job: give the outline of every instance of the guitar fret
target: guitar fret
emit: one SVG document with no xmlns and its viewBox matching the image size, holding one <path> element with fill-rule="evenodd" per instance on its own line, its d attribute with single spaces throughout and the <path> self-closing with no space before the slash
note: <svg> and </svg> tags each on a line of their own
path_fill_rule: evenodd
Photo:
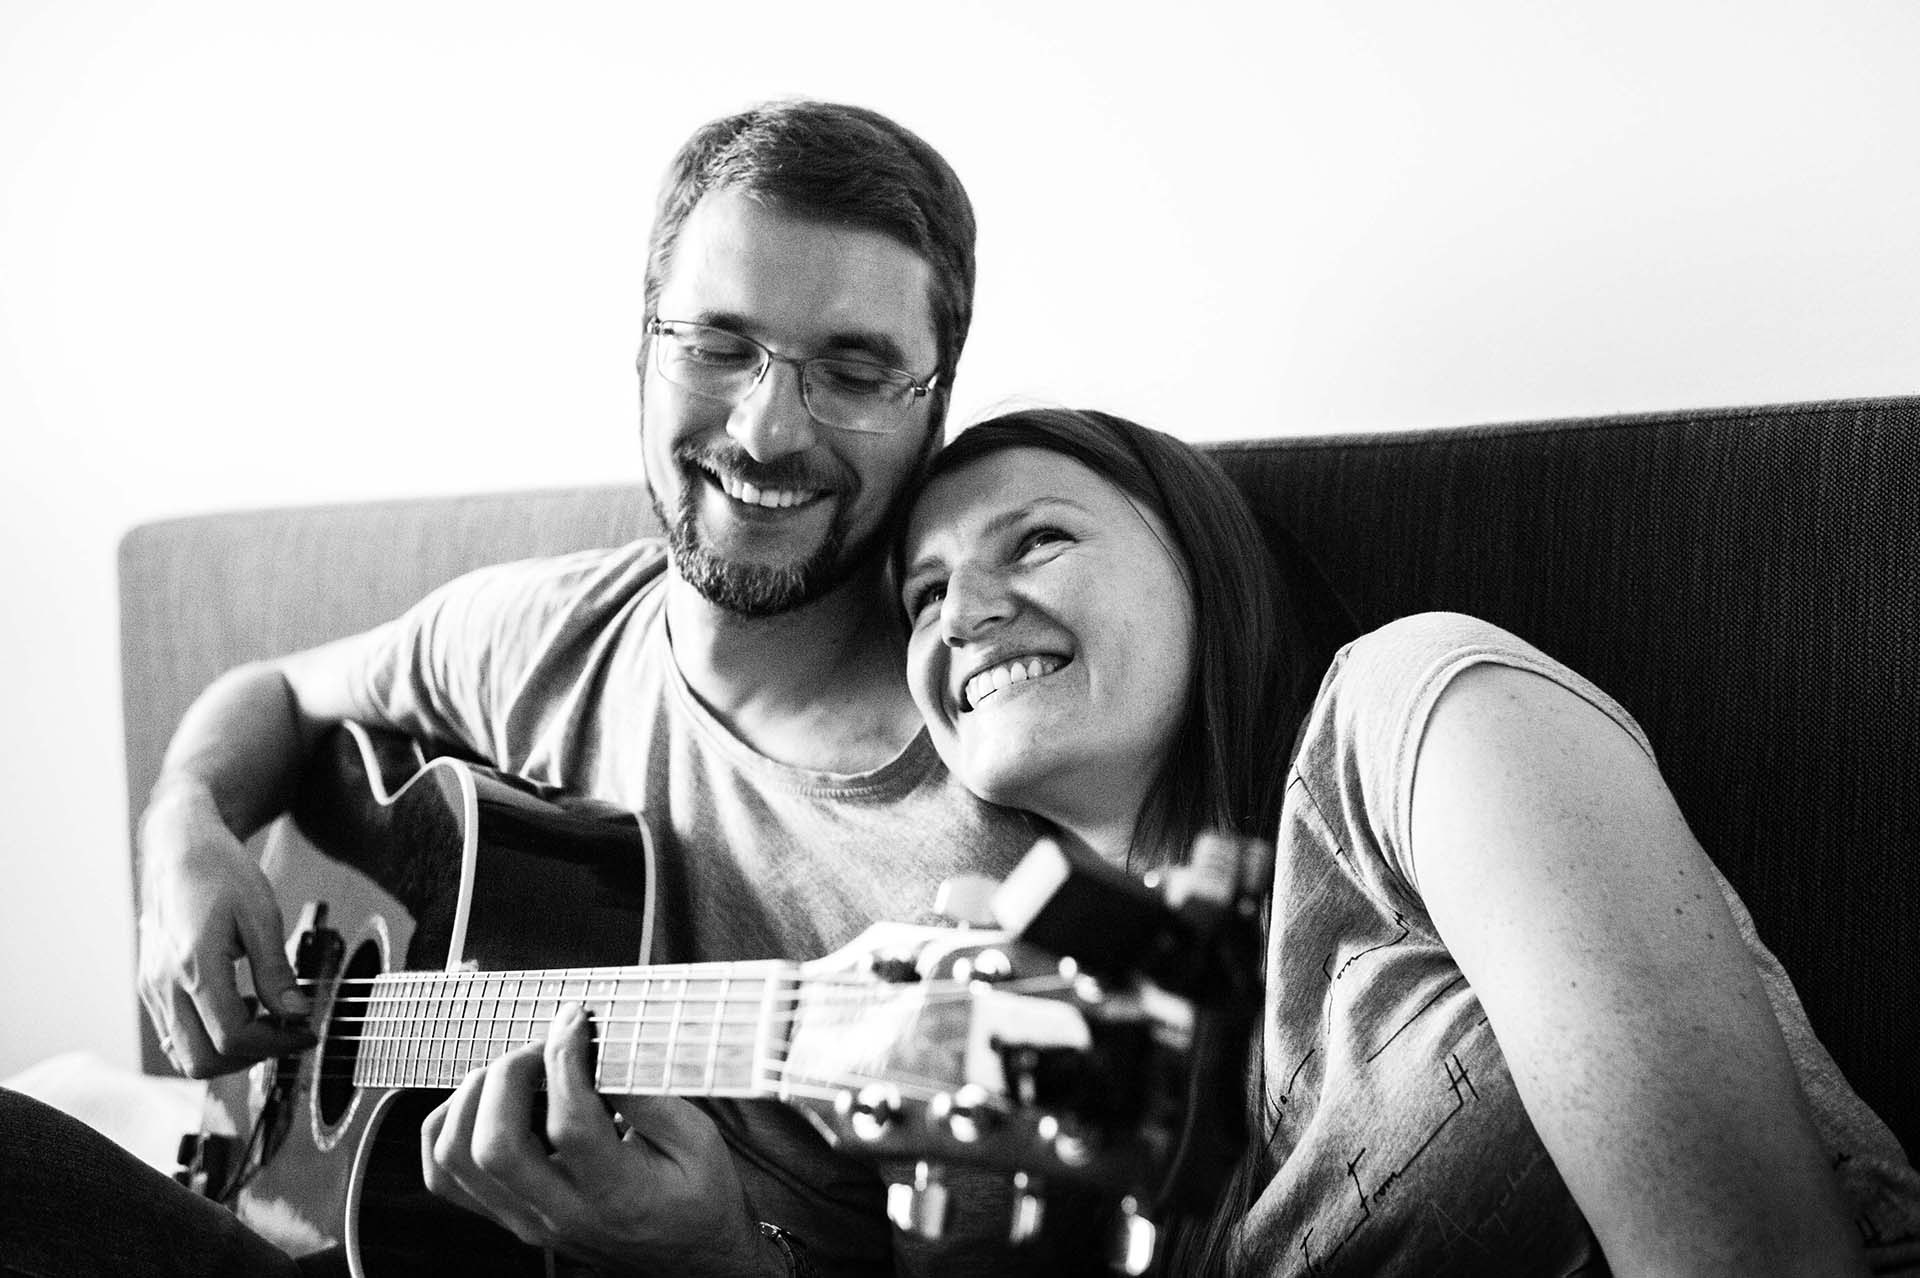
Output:
<svg viewBox="0 0 1920 1278">
<path fill-rule="evenodd" d="M 434 1084 L 433 1062 L 435 1058 L 437 1046 L 436 1018 L 438 1010 L 433 997 L 434 987 L 432 977 L 422 978 L 418 988 L 419 1006 L 418 1023 L 422 1029 L 423 1035 L 419 1076 L 430 1086 Z"/>
<path fill-rule="evenodd" d="M 383 1066 L 379 1080 L 382 1086 L 395 1086 L 399 1080 L 397 1061 L 404 1048 L 403 1022 L 396 1012 L 397 990 L 404 988 L 395 981 L 383 996 L 380 1021 L 382 1029 L 381 1040 L 381 1055 Z"/>
<path fill-rule="evenodd" d="M 498 1023 L 500 1008 L 500 993 L 504 983 L 500 977 L 494 974 L 486 974 L 482 979 L 482 996 L 480 1004 L 480 1023 L 483 1027 L 484 1056 L 488 1059 L 495 1059 L 504 1053 L 498 1041 Z"/>
<path fill-rule="evenodd" d="M 765 1075 L 771 1073 L 770 1042 L 772 1036 L 776 988 L 785 988 L 785 981 L 769 980 L 765 981 L 758 1011 L 756 1030 L 754 1037 L 753 1060 L 754 1083 L 756 1090 L 767 1090 L 774 1081 Z M 781 1054 L 784 1058 L 784 1037 Z M 787 1022 L 790 1030 L 791 1018 Z"/>
<path fill-rule="evenodd" d="M 730 965 L 726 974 L 721 977 L 719 994 L 715 1007 L 713 1029 L 708 1049 L 704 1090 L 711 1095 L 716 1089 L 716 1073 L 719 1059 L 721 1034 L 725 1018 L 726 1004 L 732 981 Z"/>
<path fill-rule="evenodd" d="M 593 1062 L 594 1070 L 594 1084 L 597 1090 L 606 1091 L 605 1083 L 608 1077 L 605 1049 L 608 1038 L 617 1031 L 617 1003 L 618 979 L 602 971 L 590 977 L 589 984 L 590 996 L 596 1004 Z"/>
<path fill-rule="evenodd" d="M 405 1050 L 403 1054 L 403 1075 L 411 1085 L 420 1085 L 420 1058 L 423 1047 L 421 1028 L 423 1011 L 420 996 L 420 984 L 416 977 L 409 976 L 406 981 L 402 1015 L 402 1023 L 406 1036 Z"/>
<path fill-rule="evenodd" d="M 430 1085 L 430 1063 L 433 1049 L 432 1006 L 428 997 L 429 983 L 427 978 L 421 976 L 414 981 L 414 1009 L 412 1015 L 412 1025 L 417 1036 L 413 1074 L 421 1085 Z"/>
<path fill-rule="evenodd" d="M 437 1005 L 440 1015 L 438 1030 L 439 1049 L 436 1077 L 437 1085 L 447 1087 L 456 1085 L 458 1078 L 457 1068 L 459 1060 L 456 1012 L 457 1012 L 458 978 L 452 975 L 442 975 L 435 978 L 438 994 Z"/>
<path fill-rule="evenodd" d="M 673 1071 L 678 1047 L 679 1032 L 683 1021 L 688 985 L 688 981 L 684 975 L 679 979 L 679 991 L 674 997 L 674 1009 L 669 1019 L 668 1032 L 664 1054 L 662 1082 L 662 1091 L 672 1094 L 674 1087 Z"/>
<path fill-rule="evenodd" d="M 380 977 L 371 989 L 365 1007 L 362 1026 L 362 1043 L 356 1066 L 356 1075 L 364 1074 L 366 1081 L 363 1085 L 380 1086 L 385 1084 L 391 1040 L 384 1030 L 384 995 Z"/>
<path fill-rule="evenodd" d="M 459 992 L 455 1008 L 455 1022 L 456 1062 L 452 1080 L 455 1085 L 474 1069 L 487 1063 L 486 1046 L 481 1033 L 479 1015 L 484 986 L 484 976 L 475 970 L 463 972 L 453 978 Z"/>
<path fill-rule="evenodd" d="M 440 1003 L 443 1014 L 440 1036 L 442 1041 L 437 1084 L 443 1087 L 456 1087 L 462 1073 L 461 1067 L 463 1056 L 460 1032 L 461 1023 L 459 1018 L 464 982 L 458 973 L 448 973 L 439 978 L 441 994 Z"/>
<path fill-rule="evenodd" d="M 434 978 L 434 1009 L 440 1013 L 440 1025 L 433 1030 L 439 1052 L 434 1061 L 434 1086 L 450 1087 L 460 1077 L 454 1073 L 459 1061 L 459 1038 L 452 1033 L 455 1028 L 453 1001 L 457 995 L 457 978 L 437 974 Z"/>
<path fill-rule="evenodd" d="M 646 1014 L 648 979 L 643 977 L 639 980 L 640 990 L 636 1000 L 630 1029 L 628 1055 L 626 1064 L 625 1091 L 631 1095 L 637 1088 L 635 1069 L 639 1054 L 641 1025 Z"/>
</svg>

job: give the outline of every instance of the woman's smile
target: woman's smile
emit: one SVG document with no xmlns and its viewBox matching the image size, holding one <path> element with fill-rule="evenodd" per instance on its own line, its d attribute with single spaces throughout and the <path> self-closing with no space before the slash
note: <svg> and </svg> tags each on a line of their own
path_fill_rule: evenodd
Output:
<svg viewBox="0 0 1920 1278">
<path fill-rule="evenodd" d="M 1048 654 L 1032 654 L 1027 656 L 998 661 L 979 671 L 965 680 L 959 700 L 960 712 L 967 713 L 979 708 L 989 698 L 1015 685 L 1041 679 L 1053 674 L 1068 663 L 1068 659 Z"/>
</svg>

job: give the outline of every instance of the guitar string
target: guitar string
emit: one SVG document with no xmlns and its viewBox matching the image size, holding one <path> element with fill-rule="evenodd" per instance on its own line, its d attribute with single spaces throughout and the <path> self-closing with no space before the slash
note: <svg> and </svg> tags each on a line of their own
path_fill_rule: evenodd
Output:
<svg viewBox="0 0 1920 1278">
<path fill-rule="evenodd" d="M 463 1023 L 475 1020 L 508 1021 L 528 1018 L 551 1019 L 552 1014 L 521 1010 L 572 1003 L 611 1010 L 638 1005 L 640 1021 L 660 1024 L 684 1018 L 665 1009 L 707 1006 L 729 1009 L 797 1008 L 811 1006 L 827 1009 L 891 1005 L 942 1008 L 972 1002 L 975 991 L 967 988 L 917 991 L 918 987 L 857 986 L 851 987 L 714 992 L 554 991 L 473 991 L 431 992 L 424 997 L 376 994 L 337 996 L 329 1023 L 392 1021 L 410 1022 L 451 1013 Z M 1037 981 L 989 986 L 992 991 L 1025 996 L 1064 993 L 1071 985 Z M 479 1015 L 481 1007 L 493 1009 Z"/>
<path fill-rule="evenodd" d="M 477 1038 L 491 1040 L 502 1027 L 510 1034 L 524 1023 L 528 1042 L 539 1041 L 552 1014 L 544 1009 L 562 1002 L 581 1002 L 593 1017 L 602 1043 L 656 1046 L 663 1040 L 647 1036 L 649 1031 L 679 1028 L 706 1040 L 734 1028 L 757 1033 L 762 1024 L 797 1023 L 805 1012 L 832 1023 L 836 1013 L 885 1011 L 888 1003 L 866 999 L 789 999 L 786 1007 L 767 1000 L 724 1004 L 716 1000 L 674 1000 L 677 1009 L 652 1010 L 642 998 L 640 1011 L 627 1010 L 635 996 L 589 996 L 534 999 L 525 1011 L 506 1009 L 488 1011 L 451 1004 L 424 1009 L 409 1006 L 369 1007 L 361 1015 L 337 1014 L 328 1021 L 327 1041 L 341 1044 L 456 1043 Z M 958 1000 L 944 998 L 918 1003 L 898 1003 L 896 1010 L 912 1013 L 936 1012 Z M 704 1013 L 697 1009 L 710 1003 L 712 1010 Z M 433 1024 L 444 1017 L 444 1026 Z"/>
<path fill-rule="evenodd" d="M 721 1081 L 703 1076 L 663 1081 L 657 1078 L 629 1078 L 601 1071 L 595 1077 L 595 1090 L 603 1094 L 660 1095 L 690 1097 L 733 1096 L 751 1098 L 794 1098 L 834 1102 L 844 1093 L 860 1091 L 871 1083 L 890 1087 L 902 1100 L 923 1102 L 953 1091 L 968 1080 L 950 1080 L 931 1077 L 913 1078 L 896 1073 L 853 1070 L 814 1073 L 774 1070 L 745 1081 Z M 357 1088 L 453 1090 L 471 1070 L 452 1075 L 410 1073 L 390 1081 L 338 1071 L 323 1071 L 315 1077 L 321 1083 L 347 1083 Z"/>
<path fill-rule="evenodd" d="M 757 1097 L 788 1095 L 831 1102 L 840 1095 L 876 1083 L 892 1087 L 903 1099 L 924 1101 L 954 1090 L 961 1082 L 929 1075 L 915 1075 L 902 1071 L 800 1067 L 787 1062 L 767 1062 L 764 1067 L 746 1071 L 749 1080 L 721 1082 L 717 1074 L 694 1062 L 667 1072 L 652 1071 L 636 1076 L 602 1062 L 595 1073 L 595 1090 L 605 1093 L 690 1096 L 737 1095 Z M 451 1089 L 473 1071 L 491 1063 L 489 1059 L 454 1059 L 426 1062 L 373 1062 L 364 1069 L 321 1068 L 313 1073 L 316 1081 L 323 1084 L 345 1082 L 355 1086 Z M 401 1076 L 388 1082 L 389 1072 Z M 387 1072 L 388 1064 L 402 1067 Z"/>
<path fill-rule="evenodd" d="M 537 976 L 506 972 L 477 972 L 383 973 L 373 977 L 344 978 L 331 987 L 337 991 L 352 988 L 477 985 L 492 982 L 545 986 L 566 982 L 613 983 L 622 986 L 645 985 L 697 987 L 750 980 L 782 983 L 798 991 L 833 989 L 870 990 L 923 990 L 964 998 L 980 983 L 997 989 L 1072 988 L 1075 979 L 1062 975 L 1044 974 L 1001 981 L 947 979 L 891 982 L 860 974 L 801 975 L 790 971 L 764 974 L 751 970 L 730 974 L 707 975 L 691 978 L 628 975 L 628 969 L 542 969 Z M 309 979 L 297 982 L 310 991 L 319 991 L 324 983 Z M 516 996 L 550 995 L 542 988 L 529 993 L 517 992 Z M 414 997 L 411 993 L 391 997 Z"/>
<path fill-rule="evenodd" d="M 462 976 L 442 983 L 414 982 L 419 988 L 404 991 L 386 977 L 340 981 L 332 1000 L 333 1007 L 359 1007 L 361 1015 L 337 1011 L 328 1024 L 393 1020 L 408 1023 L 454 1013 L 462 1023 L 472 1020 L 513 1021 L 528 1018 L 551 1019 L 537 1010 L 543 1004 L 579 1003 L 605 1007 L 637 1003 L 642 1007 L 735 1006 L 757 1009 L 771 1005 L 858 1006 L 898 1002 L 935 1007 L 972 1001 L 978 987 L 957 982 L 889 984 L 870 980 L 825 981 L 763 980 L 761 989 L 672 988 L 672 983 L 632 977 L 607 990 L 607 982 L 588 980 L 585 989 L 563 988 L 581 979 L 542 978 L 533 989 L 505 989 L 506 984 L 524 985 L 515 977 Z M 1063 977 L 1037 977 L 985 984 L 993 992 L 1040 995 L 1067 992 L 1074 983 Z M 665 1023 L 685 1019 L 670 1012 L 652 1018 L 642 1012 L 641 1021 Z M 496 1009 L 477 1019 L 469 1013 L 487 1004 Z M 662 985 L 660 989 L 632 989 L 634 983 Z M 535 1011 L 524 1013 L 519 1009 L 530 1003 Z M 707 978 L 702 984 L 719 985 L 719 981 Z M 500 988 L 489 987 L 496 978 Z"/>
<path fill-rule="evenodd" d="M 741 998 L 654 999 L 643 996 L 604 995 L 569 996 L 531 996 L 517 1002 L 531 1005 L 522 1010 L 505 1006 L 517 1000 L 485 998 L 475 1001 L 451 999 L 424 1006 L 412 1002 L 371 1000 L 359 1006 L 359 1014 L 337 1010 L 327 1021 L 329 1043 L 444 1043 L 494 1037 L 494 1031 L 527 1025 L 530 1041 L 538 1041 L 551 1014 L 544 1009 L 566 1002 L 582 1003 L 594 1019 L 602 1042 L 656 1045 L 660 1040 L 643 1036 L 649 1029 L 679 1027 L 706 1039 L 734 1028 L 757 1031 L 762 1025 L 791 1027 L 809 1014 L 831 1025 L 837 1014 L 894 1011 L 919 1015 L 959 1005 L 960 999 L 944 995 L 918 1001 L 851 997 L 793 996 Z"/>
<path fill-rule="evenodd" d="M 742 1051 L 752 1057 L 749 1074 L 770 1076 L 773 1088 L 735 1084 L 726 1090 L 762 1094 L 770 1090 L 829 1100 L 851 1087 L 876 1082 L 921 1091 L 923 1100 L 951 1088 L 948 1080 L 928 1076 L 921 1079 L 898 1069 L 880 1074 L 843 1068 L 824 1070 L 827 1082 L 809 1081 L 822 1066 L 784 1056 L 762 1060 L 756 1050 L 762 1023 L 792 1051 L 795 1025 L 802 1010 L 825 1015 L 837 1010 L 865 1010 L 894 990 L 915 992 L 915 986 L 878 984 L 868 977 L 816 982 L 814 989 L 791 989 L 782 996 L 791 1008 L 769 1007 L 766 995 L 751 992 L 693 996 L 682 994 L 589 994 L 576 998 L 571 991 L 539 990 L 506 996 L 474 989 L 490 982 L 518 982 L 519 977 L 479 973 L 408 973 L 414 985 L 451 984 L 470 988 L 435 995 L 431 1008 L 409 1005 L 412 1021 L 395 1016 L 333 1017 L 329 1025 L 371 1021 L 417 1024 L 443 1014 L 493 1027 L 533 1023 L 541 1003 L 575 1001 L 590 1004 L 602 1026 L 597 1085 L 612 1090 L 699 1094 L 714 1087 L 724 1052 L 727 1070 L 737 1074 Z M 471 1072 L 516 1045 L 477 1041 L 473 1035 L 416 1034 L 328 1034 L 327 1043 L 400 1044 L 413 1048 L 408 1059 L 362 1058 L 373 1075 L 391 1069 Z M 753 1016 L 674 1017 L 622 1015 L 614 1005 L 637 1000 L 750 1007 Z M 475 1003 L 533 1002 L 533 1014 L 468 1018 L 465 1005 Z M 677 1023 L 689 1031 L 682 1043 L 639 1038 L 641 1026 Z M 922 990 L 921 1006 L 955 1002 L 972 996 L 966 986 Z M 1059 990 L 1069 984 L 1061 977 L 1045 977 L 1005 983 L 997 988 Z M 353 1068 L 323 1067 L 319 1076 L 328 1081 L 353 1077 Z M 376 997 L 362 1000 L 387 1012 L 386 1004 L 408 1003 L 408 999 Z M 545 984 L 561 984 L 565 979 L 550 972 L 538 979 Z M 341 985 L 374 985 L 373 979 L 357 978 Z M 629 980 L 666 984 L 657 978 L 625 977 Z M 469 1051 L 443 1052 L 461 1045 Z"/>
</svg>

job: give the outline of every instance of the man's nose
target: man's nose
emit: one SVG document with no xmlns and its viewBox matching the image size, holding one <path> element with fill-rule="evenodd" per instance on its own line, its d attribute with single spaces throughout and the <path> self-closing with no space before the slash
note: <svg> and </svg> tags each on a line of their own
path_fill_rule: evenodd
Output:
<svg viewBox="0 0 1920 1278">
<path fill-rule="evenodd" d="M 1003 575 L 989 569 L 964 567 L 949 576 L 941 606 L 941 638 L 949 647 L 975 640 L 1012 617 L 1018 606 Z"/>
<path fill-rule="evenodd" d="M 728 434 L 756 461 L 767 462 L 812 448 L 816 438 L 816 425 L 803 399 L 800 370 L 776 360 L 769 363 L 759 380 L 730 412 Z"/>
</svg>

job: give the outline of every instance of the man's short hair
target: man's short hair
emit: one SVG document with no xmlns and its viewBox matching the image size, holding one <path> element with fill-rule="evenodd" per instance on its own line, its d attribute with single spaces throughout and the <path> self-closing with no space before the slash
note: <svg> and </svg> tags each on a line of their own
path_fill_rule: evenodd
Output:
<svg viewBox="0 0 1920 1278">
<path fill-rule="evenodd" d="M 862 107 L 806 100 L 767 103 L 712 122 L 697 130 L 674 157 L 664 181 L 650 239 L 643 293 L 647 322 L 657 317 L 656 304 L 685 221 L 705 194 L 736 189 L 780 212 L 797 218 L 881 232 L 920 255 L 932 267 L 931 308 L 940 359 L 933 421 L 943 421 L 953 375 L 970 326 L 975 278 L 975 222 L 971 203 L 956 173 L 941 155 L 919 137 L 882 114 Z"/>
</svg>

